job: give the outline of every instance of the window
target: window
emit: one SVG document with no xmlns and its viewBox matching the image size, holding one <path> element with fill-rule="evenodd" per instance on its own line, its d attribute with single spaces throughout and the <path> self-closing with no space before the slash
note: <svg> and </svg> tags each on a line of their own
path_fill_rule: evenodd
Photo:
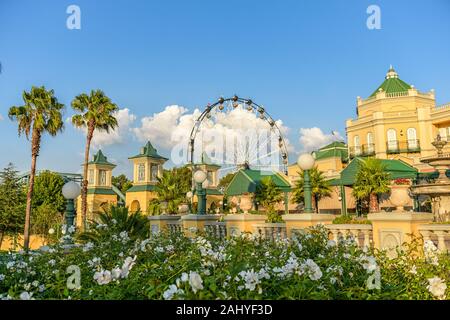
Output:
<svg viewBox="0 0 450 320">
<path fill-rule="evenodd" d="M 208 185 L 210 186 L 214 185 L 214 179 L 213 172 L 211 171 L 207 171 L 207 177 Z"/>
<path fill-rule="evenodd" d="M 449 141 L 450 143 L 450 127 L 444 128 L 446 127 L 441 127 L 443 128 L 439 128 L 439 133 L 441 137 L 441 139 L 445 141 Z"/>
<path fill-rule="evenodd" d="M 367 133 L 367 149 L 368 153 L 370 153 L 374 152 L 374 150 L 373 135 L 371 132 Z"/>
<path fill-rule="evenodd" d="M 144 181 L 145 179 L 145 165 L 143 164 L 138 164 L 138 181 Z"/>
<path fill-rule="evenodd" d="M 360 155 L 361 153 L 360 141 L 359 136 L 354 136 L 354 143 L 355 155 Z"/>
<path fill-rule="evenodd" d="M 408 128 L 407 133 L 407 141 L 408 149 L 416 149 L 418 146 L 417 136 L 416 129 L 414 128 Z"/>
<path fill-rule="evenodd" d="M 389 129 L 387 132 L 387 136 L 388 144 L 387 142 L 388 150 L 396 150 L 398 149 L 398 145 L 397 140 L 396 133 L 395 129 Z"/>
<path fill-rule="evenodd" d="M 106 179 L 107 173 L 106 175 L 106 170 L 99 170 L 99 185 L 103 186 L 107 185 Z"/>
<path fill-rule="evenodd" d="M 91 168 L 88 172 L 88 184 L 90 185 L 94 185 L 94 170 L 92 169 Z"/>
<path fill-rule="evenodd" d="M 158 166 L 159 165 L 153 164 L 151 166 L 151 181 L 157 181 L 158 173 Z"/>
</svg>

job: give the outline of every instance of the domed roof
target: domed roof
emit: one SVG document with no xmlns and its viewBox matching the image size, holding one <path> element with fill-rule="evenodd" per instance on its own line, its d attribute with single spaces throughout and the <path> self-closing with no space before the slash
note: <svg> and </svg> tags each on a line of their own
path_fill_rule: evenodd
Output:
<svg viewBox="0 0 450 320">
<path fill-rule="evenodd" d="M 408 90 L 412 88 L 411 85 L 410 85 L 399 78 L 398 74 L 391 65 L 387 73 L 384 82 L 369 96 L 371 97 L 375 97 L 378 92 L 382 91 L 386 93 L 399 93 L 408 92 Z"/>
</svg>

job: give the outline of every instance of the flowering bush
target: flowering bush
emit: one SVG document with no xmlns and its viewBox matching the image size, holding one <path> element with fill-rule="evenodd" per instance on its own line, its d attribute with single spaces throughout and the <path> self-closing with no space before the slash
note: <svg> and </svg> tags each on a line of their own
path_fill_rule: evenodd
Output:
<svg viewBox="0 0 450 320">
<path fill-rule="evenodd" d="M 391 182 L 395 185 L 410 185 L 411 183 L 410 179 L 403 178 L 399 178 L 392 181 L 394 182 Z"/>
<path fill-rule="evenodd" d="M 422 258 L 407 251 L 390 260 L 385 253 L 359 249 L 352 239 L 343 239 L 337 244 L 328 238 L 325 229 L 318 227 L 305 234 L 298 234 L 291 240 L 268 241 L 248 233 L 223 240 L 200 234 L 191 239 L 180 234 L 159 234 L 147 239 L 133 239 L 124 231 L 110 234 L 109 238 L 101 237 L 102 241 L 88 242 L 70 247 L 60 244 L 27 254 L 20 252 L 0 255 L 0 299 L 7 299 L 445 299 L 448 295 L 450 261 L 448 257 L 437 254 L 431 243 L 426 244 L 427 255 Z"/>
</svg>

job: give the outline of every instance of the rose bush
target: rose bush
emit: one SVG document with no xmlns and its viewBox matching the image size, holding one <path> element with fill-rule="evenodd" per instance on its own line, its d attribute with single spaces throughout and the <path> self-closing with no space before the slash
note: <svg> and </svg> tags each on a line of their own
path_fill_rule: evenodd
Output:
<svg viewBox="0 0 450 320">
<path fill-rule="evenodd" d="M 352 239 L 343 239 L 337 244 L 329 239 L 324 228 L 317 227 L 304 234 L 298 234 L 291 240 L 270 241 L 248 234 L 222 239 L 203 234 L 188 238 L 180 234 L 159 234 L 147 239 L 131 239 L 126 231 L 111 231 L 107 226 L 99 225 L 103 232 L 101 241 L 81 243 L 69 248 L 60 244 L 26 254 L 22 252 L 0 254 L 0 299 L 7 299 L 445 299 L 448 295 L 450 261 L 448 256 L 438 254 L 429 242 L 426 247 L 429 253 L 423 258 L 413 252 L 419 249 L 414 245 L 407 247 L 393 259 L 388 259 L 386 253 L 359 249 Z M 79 268 L 79 286 L 71 284 L 74 269 Z"/>
</svg>

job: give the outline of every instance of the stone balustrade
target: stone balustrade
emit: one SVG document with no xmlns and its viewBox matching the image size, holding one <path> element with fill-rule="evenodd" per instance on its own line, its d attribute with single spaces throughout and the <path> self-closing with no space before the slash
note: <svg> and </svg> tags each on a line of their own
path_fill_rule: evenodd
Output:
<svg viewBox="0 0 450 320">
<path fill-rule="evenodd" d="M 227 234 L 227 231 L 226 222 L 213 222 L 207 221 L 209 222 L 205 222 L 204 229 L 205 227 L 205 232 L 209 234 L 218 238 L 222 239 L 226 238 Z"/>
<path fill-rule="evenodd" d="M 259 223 L 253 225 L 254 229 L 254 233 L 259 235 L 266 239 L 269 239 L 273 241 L 287 238 L 287 231 L 285 223 Z"/>
<path fill-rule="evenodd" d="M 170 233 L 179 233 L 183 232 L 183 225 L 180 219 L 176 221 L 169 221 L 166 223 L 167 229 L 168 229 Z"/>
<path fill-rule="evenodd" d="M 437 244 L 437 249 L 438 247 L 439 252 L 445 253 L 450 251 L 450 224 L 428 224 L 419 226 L 419 231 L 423 238 L 423 242 L 430 240 Z"/>
<path fill-rule="evenodd" d="M 324 226 L 329 230 L 333 240 L 337 243 L 340 238 L 344 238 L 351 237 L 355 240 L 356 244 L 360 247 L 371 247 L 372 239 L 372 225 L 368 224 L 329 224 Z"/>
</svg>

